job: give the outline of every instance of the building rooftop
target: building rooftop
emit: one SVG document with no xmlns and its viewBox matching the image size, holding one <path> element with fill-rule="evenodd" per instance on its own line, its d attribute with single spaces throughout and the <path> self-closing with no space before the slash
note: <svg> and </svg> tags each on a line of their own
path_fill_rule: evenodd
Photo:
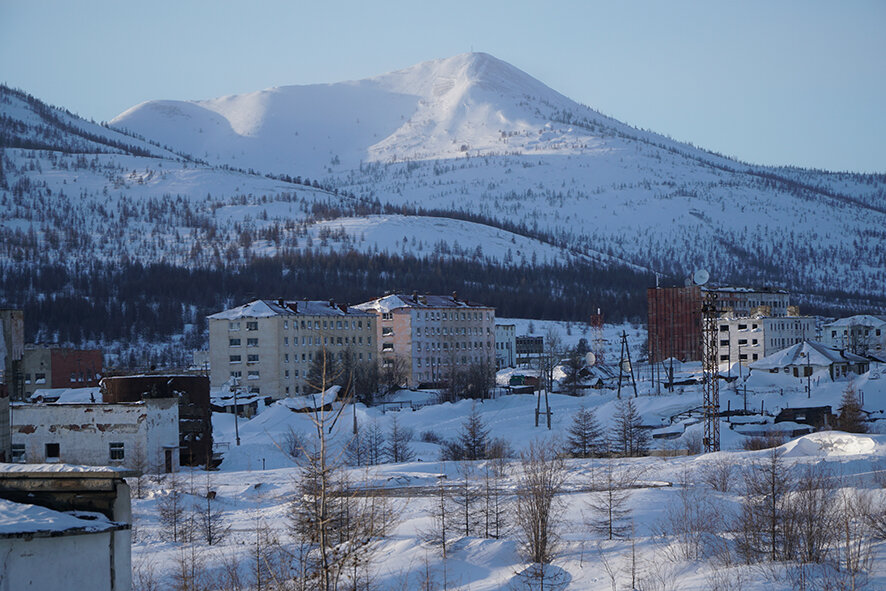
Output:
<svg viewBox="0 0 886 591">
<path fill-rule="evenodd" d="M 402 308 L 430 309 L 435 308 L 474 308 L 491 309 L 491 306 L 459 299 L 455 293 L 447 296 L 441 295 L 420 295 L 415 292 L 411 295 L 401 294 L 392 294 L 356 305 L 360 310 L 377 310 L 383 312 L 388 312 Z"/>
<path fill-rule="evenodd" d="M 810 365 L 815 366 L 828 366 L 834 363 L 845 362 L 851 363 L 866 362 L 866 358 L 854 354 L 829 347 L 814 341 L 803 341 L 750 364 L 751 369 L 775 369 L 790 366 Z"/>
<path fill-rule="evenodd" d="M 126 526 L 108 520 L 105 516 L 99 513 L 74 511 L 68 512 L 62 512 L 36 505 L 15 502 L 0 498 L 0 538 L 27 536 L 48 537 L 62 534 L 87 533 L 93 533 L 122 528 Z"/>
<path fill-rule="evenodd" d="M 356 307 L 336 304 L 333 300 L 326 301 L 294 300 L 270 300 L 260 299 L 234 308 L 213 314 L 207 317 L 212 319 L 234 320 L 248 318 L 262 318 L 278 316 L 369 316 L 370 314 Z"/>
<path fill-rule="evenodd" d="M 886 324 L 886 320 L 880 318 L 872 315 L 857 315 L 838 319 L 833 322 L 825 324 L 824 327 L 842 327 L 857 326 L 876 327 Z"/>
</svg>

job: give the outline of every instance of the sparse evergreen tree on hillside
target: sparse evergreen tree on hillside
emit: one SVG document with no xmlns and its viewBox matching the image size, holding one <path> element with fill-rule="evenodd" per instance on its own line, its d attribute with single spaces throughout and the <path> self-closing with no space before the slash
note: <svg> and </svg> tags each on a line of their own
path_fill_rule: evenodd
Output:
<svg viewBox="0 0 886 591">
<path fill-rule="evenodd" d="M 629 456 L 639 456 L 647 453 L 649 446 L 649 432 L 642 425 L 642 419 L 633 401 L 629 399 L 619 404 L 614 418 L 614 423 L 610 431 L 610 442 L 611 450 L 618 455 Z"/>
<path fill-rule="evenodd" d="M 598 423 L 592 410 L 582 407 L 573 417 L 573 421 L 568 429 L 565 450 L 570 456 L 578 458 L 589 458 L 600 454 L 602 443 L 602 434 Z"/>
<path fill-rule="evenodd" d="M 867 426 L 861 404 L 858 397 L 856 388 L 850 383 L 844 391 L 839 409 L 840 414 L 836 422 L 836 427 L 843 431 L 854 433 L 867 433 Z"/>
</svg>

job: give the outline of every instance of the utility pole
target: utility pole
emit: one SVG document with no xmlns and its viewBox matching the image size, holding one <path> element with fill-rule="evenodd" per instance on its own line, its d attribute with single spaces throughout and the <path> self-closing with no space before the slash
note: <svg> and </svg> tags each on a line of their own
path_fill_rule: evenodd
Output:
<svg viewBox="0 0 886 591">
<path fill-rule="evenodd" d="M 635 398 L 638 396 L 636 382 L 634 378 L 633 370 L 630 357 L 630 353 L 627 341 L 626 331 L 623 331 L 621 338 L 621 349 L 619 367 L 619 376 L 617 396 L 620 400 L 622 379 L 629 377 L 633 388 Z M 627 361 L 627 370 L 625 370 L 625 361 Z"/>
</svg>

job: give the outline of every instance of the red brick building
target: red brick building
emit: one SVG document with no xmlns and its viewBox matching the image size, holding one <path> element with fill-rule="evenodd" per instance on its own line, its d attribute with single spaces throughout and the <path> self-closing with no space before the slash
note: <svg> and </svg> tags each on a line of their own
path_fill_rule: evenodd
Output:
<svg viewBox="0 0 886 591">
<path fill-rule="evenodd" d="M 701 312 L 702 296 L 701 287 L 693 285 L 685 287 L 651 288 L 647 289 L 648 315 L 648 337 L 649 357 L 654 363 L 671 357 L 683 361 L 697 361 L 701 359 L 701 333 L 702 325 Z"/>
<path fill-rule="evenodd" d="M 47 346 L 27 345 L 23 351 L 22 370 L 24 381 L 24 396 L 27 400 L 37 389 L 98 387 L 103 370 L 103 356 L 101 350 L 86 350 Z"/>
</svg>

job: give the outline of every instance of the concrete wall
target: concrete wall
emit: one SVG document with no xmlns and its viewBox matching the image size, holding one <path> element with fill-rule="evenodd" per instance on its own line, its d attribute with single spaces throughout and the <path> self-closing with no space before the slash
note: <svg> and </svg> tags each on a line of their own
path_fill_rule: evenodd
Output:
<svg viewBox="0 0 886 591">
<path fill-rule="evenodd" d="M 516 329 L 515 325 L 495 325 L 495 342 L 497 365 L 497 369 L 501 369 L 507 367 L 516 367 Z"/>
<path fill-rule="evenodd" d="M 12 444 L 25 445 L 25 462 L 32 463 L 55 461 L 66 463 L 92 465 L 117 465 L 132 469 L 163 471 L 165 467 L 165 449 L 172 449 L 172 470 L 179 468 L 179 431 L 178 400 L 173 398 L 152 399 L 137 403 L 103 404 L 25 404 L 15 405 L 12 412 Z M 124 459 L 120 461 L 110 459 L 110 443 L 124 443 Z M 46 459 L 46 444 L 59 444 L 59 460 Z"/>
<path fill-rule="evenodd" d="M 774 353 L 807 339 L 814 337 L 815 329 L 815 322 L 813 317 L 784 317 L 738 318 L 718 318 L 718 358 L 720 363 L 740 363 L 745 366 Z"/>
<path fill-rule="evenodd" d="M 240 386 L 247 392 L 278 397 L 293 396 L 313 392 L 305 379 L 314 356 L 324 349 L 338 358 L 349 349 L 359 362 L 376 362 L 376 318 L 372 315 L 322 315 L 292 314 L 292 315 L 255 318 L 244 317 L 237 320 L 209 319 L 210 337 L 210 380 L 213 387 L 220 387 L 232 377 L 232 373 L 239 372 Z M 257 322 L 257 330 L 247 330 L 249 322 Z M 258 355 L 258 362 L 249 361 L 249 355 Z M 239 345 L 231 345 L 232 339 L 241 341 Z M 240 356 L 240 361 L 231 361 L 232 356 Z M 258 339 L 252 347 L 249 339 Z"/>
<path fill-rule="evenodd" d="M 109 551 L 113 531 L 78 535 L 62 535 L 57 537 L 9 538 L 0 538 L 0 572 L 0 589 L 6 591 L 30 589 L 41 590 L 57 589 L 130 590 L 129 578 L 111 583 L 111 555 Z"/>
</svg>

